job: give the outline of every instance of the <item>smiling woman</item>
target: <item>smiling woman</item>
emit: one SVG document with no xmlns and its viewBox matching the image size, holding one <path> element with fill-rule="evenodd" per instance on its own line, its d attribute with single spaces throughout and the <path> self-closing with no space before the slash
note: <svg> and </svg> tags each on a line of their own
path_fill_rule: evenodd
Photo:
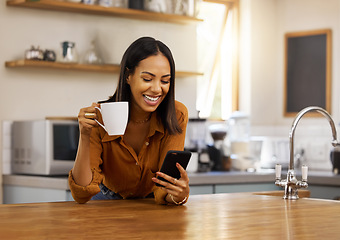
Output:
<svg viewBox="0 0 340 240">
<path fill-rule="evenodd" d="M 164 99 L 168 92 L 170 87 L 170 66 L 169 62 L 165 56 L 161 53 L 157 53 L 157 55 L 151 56 L 141 61 L 136 68 L 132 74 L 127 77 L 127 82 L 130 86 L 132 97 L 132 101 L 131 108 L 131 113 L 130 118 L 133 119 L 141 118 L 143 119 L 148 118 L 151 113 L 155 111 L 160 104 Z"/>
<path fill-rule="evenodd" d="M 188 119 L 188 113 L 186 108 L 182 103 L 175 101 L 175 64 L 170 49 L 162 42 L 149 37 L 142 37 L 131 44 L 124 54 L 120 65 L 121 67 L 118 86 L 112 97 L 99 103 L 116 102 L 129 102 L 129 117 L 127 126 L 123 135 L 109 135 L 103 128 L 99 128 L 95 120 L 102 122 L 102 116 L 95 110 L 101 106 L 96 102 L 89 107 L 81 108 L 78 117 L 80 132 L 80 138 L 77 156 L 74 166 L 69 175 L 69 184 L 74 199 L 81 204 L 90 200 L 139 198 L 154 197 L 157 204 L 184 204 L 188 198 L 189 192 L 189 179 L 187 173 L 180 165 L 177 167 L 181 174 L 180 178 L 176 181 L 171 177 L 159 171 L 168 150 L 183 150 Z M 95 117 L 89 118 L 84 117 L 89 113 L 93 113 Z M 172 183 L 159 180 L 156 176 L 160 176 Z M 119 118 L 121 113 L 117 112 L 112 118 Z M 161 184 L 160 188 L 155 183 Z"/>
</svg>

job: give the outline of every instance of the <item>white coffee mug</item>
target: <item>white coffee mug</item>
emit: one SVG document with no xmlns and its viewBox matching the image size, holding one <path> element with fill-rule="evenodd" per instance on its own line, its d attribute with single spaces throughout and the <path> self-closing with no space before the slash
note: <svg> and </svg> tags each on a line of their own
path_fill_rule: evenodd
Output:
<svg viewBox="0 0 340 240">
<path fill-rule="evenodd" d="M 128 106 L 128 102 L 111 102 L 107 103 L 104 103 L 100 104 L 100 108 L 96 107 L 101 113 L 103 121 L 103 125 L 99 121 L 95 120 L 109 135 L 123 135 L 127 126 L 129 110 Z"/>
</svg>

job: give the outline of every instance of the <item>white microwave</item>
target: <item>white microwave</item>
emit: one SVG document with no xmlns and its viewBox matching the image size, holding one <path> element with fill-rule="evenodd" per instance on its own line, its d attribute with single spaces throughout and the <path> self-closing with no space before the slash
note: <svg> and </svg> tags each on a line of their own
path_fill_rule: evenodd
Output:
<svg viewBox="0 0 340 240">
<path fill-rule="evenodd" d="M 75 120 L 33 120 L 31 121 L 14 121 L 12 125 L 11 162 L 11 169 L 12 173 L 17 174 L 42 175 L 67 175 L 73 166 L 77 151 L 79 138 L 79 131 L 78 122 Z"/>
</svg>

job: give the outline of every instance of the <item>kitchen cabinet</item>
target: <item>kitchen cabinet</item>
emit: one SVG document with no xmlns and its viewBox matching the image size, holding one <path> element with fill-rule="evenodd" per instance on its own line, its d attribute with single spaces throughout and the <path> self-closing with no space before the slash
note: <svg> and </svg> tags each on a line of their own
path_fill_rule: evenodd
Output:
<svg viewBox="0 0 340 240">
<path fill-rule="evenodd" d="M 190 185 L 190 195 L 210 194 L 231 193 L 245 192 L 260 191 L 278 191 L 283 189 L 276 186 L 272 183 L 261 183 L 245 184 L 239 183 L 241 184 L 228 184 L 206 185 Z M 340 186 L 334 186 L 320 185 L 312 184 L 306 189 L 310 191 L 310 197 L 313 198 L 334 200 L 335 199 L 340 199 Z"/>
<path fill-rule="evenodd" d="M 213 194 L 227 193 L 248 192 L 277 191 L 282 189 L 274 184 L 275 176 L 275 172 L 261 173 L 251 173 L 245 172 L 233 171 L 231 172 L 218 172 L 196 173 L 188 173 L 190 180 L 190 195 Z M 4 197 L 4 203 L 20 203 L 37 202 L 60 201 L 68 201 L 73 200 L 72 196 L 70 192 L 66 176 L 58 177 L 49 177 L 21 175 L 3 175 Z M 310 198 L 329 199 L 335 199 L 340 197 L 340 175 L 334 175 L 327 172 L 311 172 L 309 176 L 309 185 L 307 189 L 310 193 Z"/>
<path fill-rule="evenodd" d="M 230 193 L 244 192 L 259 191 L 274 191 L 283 190 L 272 183 L 251 183 L 247 184 L 239 183 L 237 184 L 223 184 L 201 185 L 190 185 L 190 195 L 209 194 Z"/>
<path fill-rule="evenodd" d="M 27 186 L 16 186 L 4 185 L 3 190 L 3 203 L 6 204 L 32 203 L 37 202 L 53 202 L 74 201 L 70 190 L 55 189 L 49 188 L 25 187 Z"/>
<path fill-rule="evenodd" d="M 189 173 L 190 183 L 190 195 L 203 194 L 234 193 L 239 192 L 270 191 L 283 190 L 274 184 L 275 180 L 275 175 L 274 171 L 254 172 L 255 173 L 235 171 L 227 172 L 218 172 L 196 173 Z M 308 186 L 307 190 L 310 190 L 310 198 L 329 199 L 338 199 L 340 196 L 340 175 L 335 175 L 331 172 L 319 171 L 310 171 L 308 178 Z M 297 173 L 297 178 L 301 179 L 300 172 Z"/>
<path fill-rule="evenodd" d="M 340 200 L 340 187 L 338 186 L 317 185 L 311 185 L 307 188 L 310 190 L 312 199 L 313 198 L 326 199 L 336 200 Z"/>
<path fill-rule="evenodd" d="M 73 198 L 69 189 L 68 184 L 67 177 L 65 176 L 52 177 L 46 176 L 13 175 L 3 175 L 3 203 L 6 204 L 29 203 L 34 202 L 44 202 L 67 201 L 73 201 Z"/>
</svg>

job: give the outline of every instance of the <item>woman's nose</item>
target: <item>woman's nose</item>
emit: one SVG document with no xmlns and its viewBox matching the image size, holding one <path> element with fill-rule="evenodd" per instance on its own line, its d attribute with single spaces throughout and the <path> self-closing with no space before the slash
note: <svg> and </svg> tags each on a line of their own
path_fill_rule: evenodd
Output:
<svg viewBox="0 0 340 240">
<path fill-rule="evenodd" d="M 162 81 L 157 80 L 153 81 L 151 88 L 152 91 L 157 93 L 161 92 L 161 82 Z"/>
</svg>

